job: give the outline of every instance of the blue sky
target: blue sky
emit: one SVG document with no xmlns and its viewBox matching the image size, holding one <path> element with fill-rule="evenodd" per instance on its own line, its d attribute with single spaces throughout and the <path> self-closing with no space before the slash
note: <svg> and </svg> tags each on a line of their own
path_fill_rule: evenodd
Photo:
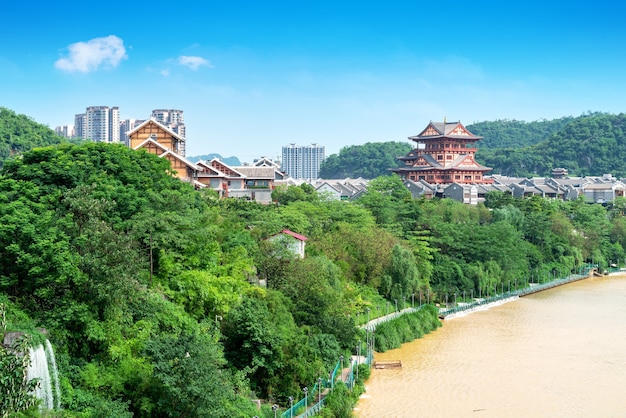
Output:
<svg viewBox="0 0 626 418">
<path fill-rule="evenodd" d="M 261 156 L 278 157 L 284 144 L 324 144 L 327 156 L 338 152 L 342 147 L 380 141 L 405 141 L 422 130 L 429 121 L 459 120 L 466 125 L 483 120 L 512 119 L 530 121 L 580 115 L 588 111 L 620 113 L 626 109 L 626 6 L 619 3 L 568 1 L 483 2 L 353 1 L 236 1 L 120 2 L 116 0 L 105 2 L 5 2 L 0 12 L 0 104 L 50 127 L 73 123 L 74 114 L 96 105 L 119 106 L 122 118 L 146 119 L 155 108 L 183 109 L 187 128 L 187 156 L 215 153 L 248 161 Z"/>
</svg>

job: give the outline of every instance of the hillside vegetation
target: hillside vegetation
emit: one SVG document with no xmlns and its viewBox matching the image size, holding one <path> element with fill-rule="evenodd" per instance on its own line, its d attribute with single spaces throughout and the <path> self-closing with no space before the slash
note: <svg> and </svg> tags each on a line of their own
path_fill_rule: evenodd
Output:
<svg viewBox="0 0 626 418">
<path fill-rule="evenodd" d="M 602 113 L 593 113 L 574 118 L 565 118 L 549 121 L 526 123 L 507 121 L 485 122 L 467 127 L 475 134 L 486 137 L 479 144 L 479 150 L 476 156 L 477 161 L 493 169 L 493 173 L 511 176 L 549 176 L 553 168 L 566 168 L 571 176 L 599 176 L 610 173 L 617 177 L 626 177 L 626 129 L 626 114 L 613 115 Z"/>
<path fill-rule="evenodd" d="M 212 191 L 199 191 L 173 177 L 167 160 L 117 144 L 89 143 L 56 145 L 24 151 L 21 158 L 7 160 L 0 174 L 0 289 L 1 333 L 20 330 L 42 340 L 39 328 L 45 328 L 56 352 L 62 389 L 62 408 L 54 417 L 274 417 L 271 405 L 289 406 L 289 397 L 303 398 L 302 389 L 328 376 L 340 357 L 349 358 L 366 335 L 356 326 L 394 309 L 426 301 L 438 303 L 485 295 L 570 273 L 591 260 L 603 267 L 626 259 L 626 200 L 621 198 L 609 207 L 576 201 L 564 202 L 538 198 L 519 200 L 501 193 L 490 194 L 485 205 L 469 206 L 450 200 L 414 200 L 397 176 L 380 176 L 370 181 L 367 193 L 355 202 L 327 200 L 307 184 L 273 190 L 274 206 L 236 199 L 218 199 Z M 281 244 L 266 239 L 285 228 L 306 236 L 306 258 L 298 258 Z M 5 387 L 9 371 L 0 367 L 0 388 L 3 398 L 27 396 L 27 392 Z M 326 416 L 350 416 L 353 399 L 342 403 L 343 413 L 326 412 Z M 13 353 L 0 346 L 0 362 Z M 31 407 L 28 416 L 37 416 L 36 407 Z M 252 400 L 263 399 L 260 410 Z"/>
<path fill-rule="evenodd" d="M 559 119 L 530 122 L 511 120 L 485 121 L 466 126 L 471 132 L 484 138 L 478 143 L 477 162 L 493 169 L 492 173 L 518 177 L 549 176 L 553 168 L 566 168 L 571 176 L 599 176 L 610 173 L 617 177 L 626 177 L 626 132 L 624 125 L 626 118 L 624 114 L 614 115 L 602 113 L 591 113 L 578 117 L 564 117 Z M 330 155 L 322 164 L 320 171 L 320 178 L 356 178 L 361 177 L 369 179 L 388 174 L 390 169 L 402 166 L 396 157 L 406 155 L 415 144 L 399 142 L 383 142 L 343 147 L 338 154 Z"/>
<path fill-rule="evenodd" d="M 10 157 L 31 149 L 37 147 L 63 143 L 68 141 L 66 139 L 55 134 L 53 130 L 43 125 L 36 123 L 30 118 L 21 114 L 17 114 L 13 111 L 4 107 L 0 107 L 0 169 L 4 161 Z"/>
</svg>

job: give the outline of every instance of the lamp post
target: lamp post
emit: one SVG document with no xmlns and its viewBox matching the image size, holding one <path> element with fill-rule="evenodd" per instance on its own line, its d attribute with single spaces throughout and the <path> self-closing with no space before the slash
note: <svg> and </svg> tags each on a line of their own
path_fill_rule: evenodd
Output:
<svg viewBox="0 0 626 418">
<path fill-rule="evenodd" d="M 219 315 L 216 315 L 215 318 L 216 327 L 219 328 L 219 326 L 218 319 L 219 321 L 223 320 L 223 317 Z"/>
<path fill-rule="evenodd" d="M 340 356 L 341 366 L 341 372 L 340 377 L 341 375 L 341 379 L 343 382 L 343 367 L 344 369 L 343 364 L 344 356 L 342 355 Z"/>
<path fill-rule="evenodd" d="M 275 405 L 272 405 L 272 410 L 274 413 L 274 418 L 278 417 L 277 416 L 278 405 L 277 404 L 273 404 Z"/>
<path fill-rule="evenodd" d="M 322 378 L 320 377 L 318 377 L 318 386 L 319 392 L 318 403 L 321 402 L 322 384 Z"/>
<path fill-rule="evenodd" d="M 358 340 L 357 351 L 357 359 L 356 374 L 356 378 L 358 381 L 358 370 L 359 366 L 361 359 L 360 361 L 361 344 L 361 340 Z"/>
<path fill-rule="evenodd" d="M 303 389 L 303 391 L 305 395 L 305 414 L 308 409 L 308 387 L 305 386 Z"/>
<path fill-rule="evenodd" d="M 397 299 L 394 299 L 395 303 L 396 313 L 398 310 L 398 303 Z"/>
<path fill-rule="evenodd" d="M 291 396 L 288 397 L 288 398 L 290 402 L 290 417 L 293 418 L 293 402 L 294 398 Z"/>
</svg>

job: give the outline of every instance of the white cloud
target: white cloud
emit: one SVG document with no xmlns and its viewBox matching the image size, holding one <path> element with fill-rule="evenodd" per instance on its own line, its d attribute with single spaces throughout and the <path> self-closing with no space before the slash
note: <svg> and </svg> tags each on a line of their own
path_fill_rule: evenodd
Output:
<svg viewBox="0 0 626 418">
<path fill-rule="evenodd" d="M 122 39 L 111 34 L 110 36 L 92 39 L 86 42 L 78 42 L 68 46 L 69 56 L 60 59 L 55 62 L 55 67 L 64 71 L 71 72 L 80 72 L 87 73 L 105 67 L 117 67 L 123 59 L 127 58 L 126 51 Z"/>
<path fill-rule="evenodd" d="M 201 57 L 195 56 L 180 56 L 178 59 L 178 63 L 189 68 L 194 71 L 198 70 L 202 66 L 206 66 L 213 69 L 213 65 L 207 60 Z"/>
</svg>

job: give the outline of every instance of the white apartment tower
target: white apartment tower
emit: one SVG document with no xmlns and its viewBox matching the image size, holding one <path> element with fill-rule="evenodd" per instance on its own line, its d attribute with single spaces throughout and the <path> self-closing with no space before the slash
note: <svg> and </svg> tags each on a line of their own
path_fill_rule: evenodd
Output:
<svg viewBox="0 0 626 418">
<path fill-rule="evenodd" d="M 99 142 L 116 143 L 120 142 L 120 126 L 119 107 L 97 106 L 91 106 L 86 108 L 86 113 L 75 115 L 75 127 L 76 137 L 86 140 L 91 140 L 95 142 Z"/>
<path fill-rule="evenodd" d="M 288 146 L 282 147 L 282 166 L 281 171 L 285 172 L 295 179 L 316 179 L 319 175 L 319 170 L 322 162 L 325 158 L 325 147 L 314 144 L 306 146 L 298 146 L 292 143 Z"/>
<path fill-rule="evenodd" d="M 75 135 L 74 130 L 74 126 L 70 125 L 63 125 L 55 128 L 55 133 L 60 136 L 62 136 L 66 138 L 74 138 Z"/>
</svg>

